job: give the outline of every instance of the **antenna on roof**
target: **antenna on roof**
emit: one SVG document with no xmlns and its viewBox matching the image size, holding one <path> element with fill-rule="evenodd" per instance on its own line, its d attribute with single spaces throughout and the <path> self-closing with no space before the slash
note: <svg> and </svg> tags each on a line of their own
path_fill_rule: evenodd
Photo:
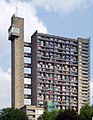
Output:
<svg viewBox="0 0 93 120">
<path fill-rule="evenodd" d="M 16 11 L 15 15 L 18 16 L 18 7 L 17 0 L 16 1 Z"/>
</svg>

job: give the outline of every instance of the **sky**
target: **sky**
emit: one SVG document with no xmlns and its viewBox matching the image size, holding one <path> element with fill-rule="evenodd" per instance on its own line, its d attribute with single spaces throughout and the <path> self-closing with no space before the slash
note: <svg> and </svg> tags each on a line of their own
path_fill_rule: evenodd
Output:
<svg viewBox="0 0 93 120">
<path fill-rule="evenodd" d="M 25 18 L 24 19 L 25 37 L 25 41 L 30 41 L 30 38 L 33 33 L 37 30 L 40 32 L 45 33 L 57 35 L 66 37 L 77 38 L 77 37 L 90 38 L 91 43 L 90 46 L 90 80 L 93 81 L 92 79 L 93 77 L 92 73 L 93 69 L 92 67 L 93 65 L 93 58 L 92 54 L 93 48 L 93 40 L 92 42 L 93 36 L 93 0 L 0 0 L 0 109 L 4 108 L 5 107 L 10 107 L 11 105 L 11 58 L 11 43 L 12 42 L 8 41 L 8 29 L 10 25 L 11 21 L 11 18 L 13 14 L 17 14 L 17 16 Z M 93 86 L 92 88 L 91 86 L 91 91 L 92 91 Z M 93 93 L 91 92 L 91 96 L 92 96 Z M 17 7 L 17 12 L 16 10 Z M 92 86 L 92 81 L 91 84 Z"/>
</svg>

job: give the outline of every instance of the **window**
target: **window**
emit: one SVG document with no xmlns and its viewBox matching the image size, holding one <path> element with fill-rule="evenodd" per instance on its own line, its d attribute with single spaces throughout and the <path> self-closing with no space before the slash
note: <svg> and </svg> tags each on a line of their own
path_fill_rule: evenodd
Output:
<svg viewBox="0 0 93 120">
<path fill-rule="evenodd" d="M 31 74 L 31 68 L 24 68 L 24 73 Z"/>
<path fill-rule="evenodd" d="M 25 57 L 24 58 L 24 63 L 31 63 L 31 58 Z"/>
<path fill-rule="evenodd" d="M 20 28 L 12 27 L 11 27 L 8 32 L 9 36 L 13 33 L 18 34 L 20 34 Z"/>
<path fill-rule="evenodd" d="M 29 47 L 24 47 L 24 52 L 29 53 L 31 53 L 31 48 Z"/>
<path fill-rule="evenodd" d="M 24 84 L 27 84 L 31 85 L 31 78 L 24 78 Z"/>
<path fill-rule="evenodd" d="M 24 104 L 27 105 L 31 105 L 31 99 L 24 99 Z"/>
<path fill-rule="evenodd" d="M 24 94 L 31 95 L 31 89 L 27 88 L 24 88 Z"/>
</svg>

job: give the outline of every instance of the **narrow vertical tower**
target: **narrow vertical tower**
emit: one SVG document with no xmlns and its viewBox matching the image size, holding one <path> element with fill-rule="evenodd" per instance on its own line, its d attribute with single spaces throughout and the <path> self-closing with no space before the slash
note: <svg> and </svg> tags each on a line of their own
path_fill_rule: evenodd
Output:
<svg viewBox="0 0 93 120">
<path fill-rule="evenodd" d="M 11 25 L 8 30 L 8 39 L 11 40 L 11 101 L 12 107 L 17 108 L 19 108 L 24 105 L 24 19 L 22 18 L 16 17 L 14 14 L 11 19 Z"/>
</svg>

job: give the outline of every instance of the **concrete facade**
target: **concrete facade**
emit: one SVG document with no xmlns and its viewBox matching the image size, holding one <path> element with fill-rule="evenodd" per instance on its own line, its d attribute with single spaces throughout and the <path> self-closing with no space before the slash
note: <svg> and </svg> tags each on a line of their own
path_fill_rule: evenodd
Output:
<svg viewBox="0 0 93 120">
<path fill-rule="evenodd" d="M 88 39 L 80 38 L 74 39 L 61 37 L 47 34 L 39 33 L 36 31 L 32 36 L 31 40 L 32 52 L 32 99 L 32 104 L 37 106 L 42 107 L 44 106 L 44 102 L 48 100 L 52 100 L 55 104 L 56 109 L 67 109 L 72 108 L 76 110 L 78 112 L 80 112 L 80 108 L 86 103 L 88 103 L 89 95 L 89 41 Z"/>
<path fill-rule="evenodd" d="M 17 108 L 19 108 L 24 105 L 24 20 L 23 18 L 15 17 L 15 15 L 13 15 L 13 17 L 11 19 L 11 25 L 8 31 L 9 33 L 9 38 L 8 38 L 11 42 L 11 101 L 12 107 Z"/>
<path fill-rule="evenodd" d="M 23 18 L 15 17 L 15 15 L 14 15 L 11 20 L 11 25 L 9 29 L 9 40 L 11 40 L 11 73 L 12 79 L 11 77 L 12 83 L 11 85 L 12 89 L 11 88 L 12 96 L 12 107 L 16 108 L 20 108 L 24 106 L 26 104 L 25 109 L 32 109 L 34 105 L 34 110 L 42 108 L 41 113 L 44 107 L 44 103 L 47 101 L 51 101 L 55 104 L 55 108 L 58 109 L 66 109 L 73 108 L 79 113 L 81 107 L 86 103 L 88 103 L 89 93 L 89 44 L 89 40 L 88 39 L 80 38 L 75 39 L 62 37 L 58 36 L 40 33 L 37 32 L 37 31 L 33 34 L 31 38 L 31 42 L 24 42 L 24 20 Z M 26 49 L 27 51 L 24 50 Z M 23 61 L 26 60 L 28 61 Z"/>
</svg>

